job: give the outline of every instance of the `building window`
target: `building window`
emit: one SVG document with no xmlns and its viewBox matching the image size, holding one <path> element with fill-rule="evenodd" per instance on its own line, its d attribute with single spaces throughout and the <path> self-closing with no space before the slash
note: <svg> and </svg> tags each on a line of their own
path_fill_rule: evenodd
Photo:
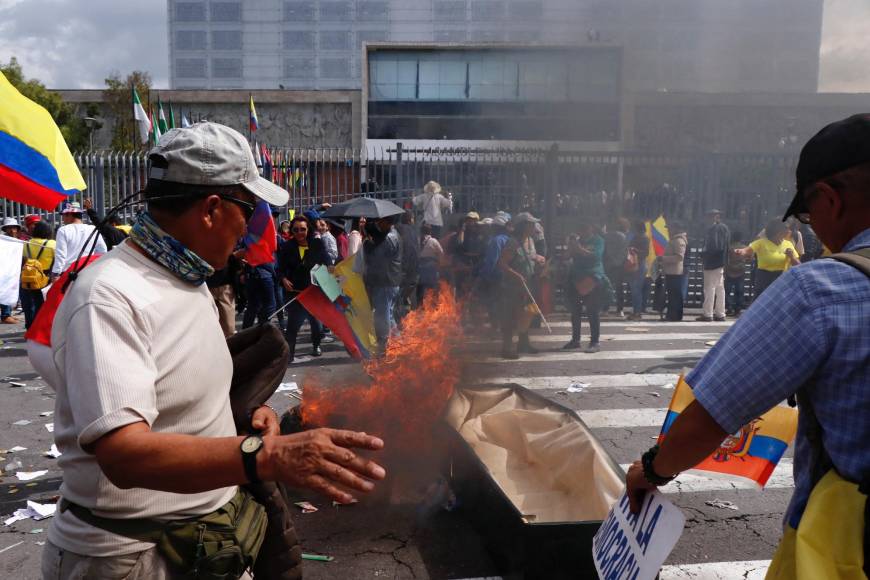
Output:
<svg viewBox="0 0 870 580">
<path fill-rule="evenodd" d="M 501 0 L 473 0 L 472 5 L 472 20 L 477 21 L 491 21 L 504 19 L 505 13 L 505 3 Z"/>
<path fill-rule="evenodd" d="M 213 22 L 241 22 L 241 2 L 213 2 L 210 4 L 211 20 Z"/>
<path fill-rule="evenodd" d="M 351 10 L 350 3 L 345 1 L 322 1 L 320 4 L 320 20 L 323 21 L 333 22 L 340 21 L 342 22 L 350 20 L 351 16 Z"/>
<path fill-rule="evenodd" d="M 289 1 L 284 3 L 283 18 L 285 22 L 314 22 L 314 8 L 312 2 L 298 1 Z"/>
<path fill-rule="evenodd" d="M 388 19 L 388 2 L 381 0 L 361 0 L 357 7 L 357 21 L 383 21 Z"/>
<path fill-rule="evenodd" d="M 212 49 L 217 50 L 242 50 L 242 32 L 239 30 L 216 30 L 212 32 Z"/>
<path fill-rule="evenodd" d="M 292 31 L 283 31 L 283 48 L 287 50 L 298 50 L 313 51 L 315 46 L 314 37 L 315 33 L 311 31 L 294 30 Z"/>
<path fill-rule="evenodd" d="M 352 36 L 349 32 L 341 31 L 320 31 L 319 48 L 322 50 L 348 50 L 350 47 L 350 41 Z"/>
<path fill-rule="evenodd" d="M 308 58 L 288 58 L 284 60 L 284 77 L 290 79 L 310 79 L 314 77 L 313 60 Z"/>
<path fill-rule="evenodd" d="M 206 58 L 178 58 L 176 61 L 176 76 L 183 78 L 207 78 L 206 63 Z"/>
<path fill-rule="evenodd" d="M 521 1 L 515 1 L 511 3 L 509 9 L 510 17 L 513 19 L 540 19 L 543 15 L 543 4 L 542 0 L 525 0 Z"/>
<path fill-rule="evenodd" d="M 434 40 L 437 42 L 443 42 L 454 43 L 465 42 L 467 38 L 467 32 L 463 29 L 458 29 L 456 30 L 436 30 L 434 34 Z"/>
<path fill-rule="evenodd" d="M 324 79 L 339 80 L 346 80 L 351 77 L 350 62 L 350 58 L 321 58 L 319 62 L 320 68 L 320 78 Z"/>
<path fill-rule="evenodd" d="M 242 58 L 213 58 L 211 63 L 212 67 L 212 78 L 240 78 L 242 75 Z"/>
<path fill-rule="evenodd" d="M 466 0 L 441 0 L 434 3 L 434 18 L 436 22 L 457 22 L 466 20 Z"/>
<path fill-rule="evenodd" d="M 180 22 L 200 22 L 205 21 L 205 2 L 176 2 L 175 7 L 175 19 Z"/>
<path fill-rule="evenodd" d="M 175 32 L 175 49 L 180 50 L 206 50 L 206 31 L 179 30 Z"/>
</svg>

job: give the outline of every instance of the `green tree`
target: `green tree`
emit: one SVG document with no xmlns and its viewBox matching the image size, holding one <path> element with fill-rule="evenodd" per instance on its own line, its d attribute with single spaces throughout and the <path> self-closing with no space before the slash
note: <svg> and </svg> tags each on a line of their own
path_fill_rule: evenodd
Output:
<svg viewBox="0 0 870 580">
<path fill-rule="evenodd" d="M 129 149 L 135 144 L 136 149 L 140 147 L 139 135 L 134 135 L 134 125 L 131 86 L 135 86 L 138 94 L 147 112 L 151 85 L 151 78 L 149 73 L 141 71 L 133 71 L 123 78 L 116 72 L 111 73 L 105 80 L 106 87 L 103 92 L 104 104 L 108 112 L 115 120 L 113 131 L 112 148 L 117 149 Z"/>
<path fill-rule="evenodd" d="M 0 71 L 20 93 L 42 106 L 49 112 L 59 128 L 69 148 L 73 151 L 88 149 L 90 131 L 83 119 L 74 106 L 64 101 L 58 93 L 48 90 L 38 79 L 28 79 L 24 74 L 22 67 L 15 57 L 12 57 L 8 63 L 0 63 Z M 91 117 L 97 110 L 89 107 L 87 113 Z"/>
</svg>

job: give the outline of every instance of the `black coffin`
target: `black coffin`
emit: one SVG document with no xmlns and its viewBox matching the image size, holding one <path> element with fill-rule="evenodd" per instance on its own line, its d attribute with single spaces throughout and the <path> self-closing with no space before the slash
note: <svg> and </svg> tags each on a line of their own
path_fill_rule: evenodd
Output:
<svg viewBox="0 0 870 580">
<path fill-rule="evenodd" d="M 624 473 L 608 454 L 575 412 L 515 384 L 459 388 L 451 400 L 445 417 L 444 436 L 448 443 L 448 467 L 458 512 L 468 519 L 482 537 L 502 576 L 506 578 L 548 579 L 597 577 L 591 555 L 592 538 L 623 488 Z"/>
</svg>

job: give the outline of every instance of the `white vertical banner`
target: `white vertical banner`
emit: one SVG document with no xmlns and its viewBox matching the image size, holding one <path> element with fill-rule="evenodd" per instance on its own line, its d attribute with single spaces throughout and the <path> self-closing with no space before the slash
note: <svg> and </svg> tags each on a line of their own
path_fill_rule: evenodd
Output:
<svg viewBox="0 0 870 580">
<path fill-rule="evenodd" d="M 18 302 L 22 260 L 24 244 L 19 240 L 6 236 L 0 235 L 0 304 L 9 305 L 14 307 Z"/>
</svg>

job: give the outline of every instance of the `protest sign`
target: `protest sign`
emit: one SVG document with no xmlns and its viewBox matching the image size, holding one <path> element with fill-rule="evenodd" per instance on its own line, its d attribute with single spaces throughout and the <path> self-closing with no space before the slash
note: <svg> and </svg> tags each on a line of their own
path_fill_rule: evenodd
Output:
<svg viewBox="0 0 870 580">
<path fill-rule="evenodd" d="M 19 296 L 19 283 L 21 272 L 21 268 L 23 247 L 23 243 L 17 239 L 4 236 L 0 236 L 0 304 L 10 305 L 14 306 L 18 302 Z"/>
<path fill-rule="evenodd" d="M 685 524 L 685 517 L 679 509 L 657 492 L 647 492 L 638 514 L 630 514 L 628 496 L 624 493 L 613 507 L 593 539 L 592 546 L 593 559 L 600 578 L 604 580 L 653 580 L 680 537 Z"/>
<path fill-rule="evenodd" d="M 311 275 L 312 283 L 320 287 L 324 294 L 328 297 L 330 301 L 335 302 L 341 294 L 341 288 L 337 279 L 329 271 L 328 267 L 321 265 L 317 265 L 311 269 Z"/>
</svg>

